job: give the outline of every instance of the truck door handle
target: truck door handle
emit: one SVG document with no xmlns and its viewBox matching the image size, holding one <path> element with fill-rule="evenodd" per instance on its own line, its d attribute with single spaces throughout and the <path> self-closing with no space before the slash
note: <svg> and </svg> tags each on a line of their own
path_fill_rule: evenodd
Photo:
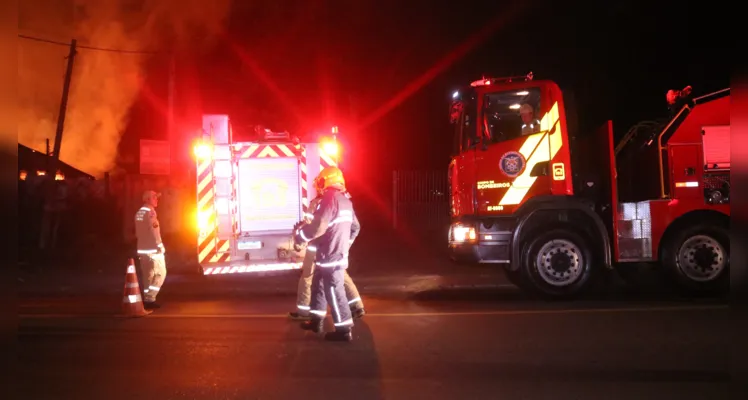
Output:
<svg viewBox="0 0 748 400">
<path fill-rule="evenodd" d="M 689 167 L 685 169 L 685 175 L 687 176 L 691 176 L 695 175 L 695 168 L 691 167 Z"/>
</svg>

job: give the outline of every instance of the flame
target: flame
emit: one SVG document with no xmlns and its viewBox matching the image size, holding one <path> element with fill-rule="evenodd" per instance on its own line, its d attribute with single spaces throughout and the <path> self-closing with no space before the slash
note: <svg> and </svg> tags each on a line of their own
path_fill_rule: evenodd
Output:
<svg viewBox="0 0 748 400">
<path fill-rule="evenodd" d="M 177 53 L 192 52 L 206 44 L 222 26 L 231 4 L 231 0 L 146 0 L 135 2 L 127 0 L 74 0 L 66 1 L 26 0 L 19 3 L 19 33 L 61 42 L 69 42 L 75 36 L 80 46 L 114 49 L 155 51 L 170 48 Z M 166 92 L 140 86 L 146 75 L 146 63 L 163 66 L 169 61 L 162 56 L 93 50 L 80 47 L 75 58 L 60 158 L 64 162 L 97 177 L 114 168 L 120 139 L 128 124 L 130 109 L 140 92 Z M 68 47 L 18 38 L 18 142 L 39 151 L 45 149 L 45 138 L 54 140 Z M 154 100 L 165 103 L 164 99 Z"/>
</svg>

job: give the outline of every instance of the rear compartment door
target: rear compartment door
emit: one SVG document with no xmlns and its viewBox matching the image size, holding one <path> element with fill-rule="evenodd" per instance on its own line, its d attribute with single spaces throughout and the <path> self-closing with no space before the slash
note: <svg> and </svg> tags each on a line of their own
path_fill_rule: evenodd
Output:
<svg viewBox="0 0 748 400">
<path fill-rule="evenodd" d="M 291 232 L 295 223 L 301 219 L 302 209 L 299 160 L 294 157 L 265 157 L 240 159 L 238 163 L 238 198 L 239 230 L 244 234 L 260 235 L 265 234 L 286 234 Z"/>
</svg>

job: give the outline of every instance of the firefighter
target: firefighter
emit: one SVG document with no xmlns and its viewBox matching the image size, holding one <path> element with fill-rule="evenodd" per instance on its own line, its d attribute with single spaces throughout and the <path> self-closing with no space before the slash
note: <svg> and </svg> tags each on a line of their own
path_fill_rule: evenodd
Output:
<svg viewBox="0 0 748 400">
<path fill-rule="evenodd" d="M 306 253 L 302 265 L 302 273 L 298 283 L 297 296 L 297 311 L 289 312 L 289 318 L 296 320 L 310 320 L 310 311 L 311 287 L 313 278 L 314 270 L 316 247 L 315 241 L 311 241 L 306 247 Z M 353 318 L 362 318 L 365 314 L 364 306 L 361 298 L 356 286 L 346 270 L 344 272 L 344 287 Z M 310 202 L 309 210 L 315 210 L 321 201 L 324 190 L 321 179 L 315 179 L 313 182 L 318 196 Z M 312 222 L 313 218 L 313 213 L 307 213 L 302 221 L 294 228 L 296 229 Z M 359 234 L 358 225 L 352 226 L 351 235 L 351 245 L 354 239 Z M 347 191 L 343 193 L 350 199 L 351 197 Z"/>
<path fill-rule="evenodd" d="M 686 105 L 692 106 L 692 101 L 691 97 L 692 87 L 687 85 L 684 89 L 680 90 L 669 90 L 666 95 L 668 106 L 670 113 L 671 118 L 676 116 L 679 111 Z"/>
<path fill-rule="evenodd" d="M 135 222 L 137 242 L 137 252 L 139 257 L 143 282 L 144 308 L 149 309 L 155 309 L 160 307 L 155 301 L 166 277 L 165 250 L 160 233 L 160 228 L 155 209 L 158 205 L 159 193 L 150 190 L 143 192 L 143 205 L 135 215 Z"/>
<path fill-rule="evenodd" d="M 523 123 L 522 128 L 522 135 L 527 135 L 539 132 L 540 130 L 540 121 L 534 118 L 534 110 L 532 106 L 526 103 L 523 103 L 520 108 L 520 114 Z"/>
<path fill-rule="evenodd" d="M 324 339 L 335 341 L 352 341 L 351 329 L 353 322 L 344 285 L 344 278 L 348 263 L 348 255 L 353 232 L 358 232 L 360 228 L 351 200 L 345 193 L 345 181 L 342 173 L 337 167 L 327 167 L 322 170 L 317 178 L 323 188 L 322 197 L 314 211 L 311 223 L 303 226 L 297 230 L 294 236 L 295 245 L 299 246 L 313 241 L 316 247 L 315 258 L 315 271 L 312 278 L 310 313 L 312 320 L 302 323 L 301 328 L 318 333 L 322 332 L 328 304 L 332 310 L 335 331 L 326 333 Z"/>
</svg>

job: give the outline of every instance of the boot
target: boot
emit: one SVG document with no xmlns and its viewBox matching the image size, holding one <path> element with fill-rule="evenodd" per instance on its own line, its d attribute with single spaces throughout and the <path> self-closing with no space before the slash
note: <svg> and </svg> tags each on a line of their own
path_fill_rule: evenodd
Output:
<svg viewBox="0 0 748 400">
<path fill-rule="evenodd" d="M 301 329 L 311 331 L 315 333 L 319 333 L 324 330 L 323 323 L 323 319 L 319 318 L 312 317 L 309 321 L 304 322 L 300 324 Z"/>
<path fill-rule="evenodd" d="M 365 316 L 365 311 L 363 307 L 359 308 L 351 308 L 351 314 L 354 319 L 358 319 L 363 318 L 364 314 Z"/>
<path fill-rule="evenodd" d="M 310 315 L 296 311 L 294 312 L 289 312 L 288 317 L 293 320 L 307 321 L 311 319 Z"/>
<path fill-rule="evenodd" d="M 143 303 L 145 309 L 148 310 L 153 310 L 161 308 L 161 306 L 157 303 L 154 301 L 147 301 Z"/>
<path fill-rule="evenodd" d="M 350 329 L 337 329 L 332 332 L 327 332 L 325 335 L 325 340 L 330 341 L 344 342 L 348 342 L 352 341 L 352 333 Z"/>
</svg>

